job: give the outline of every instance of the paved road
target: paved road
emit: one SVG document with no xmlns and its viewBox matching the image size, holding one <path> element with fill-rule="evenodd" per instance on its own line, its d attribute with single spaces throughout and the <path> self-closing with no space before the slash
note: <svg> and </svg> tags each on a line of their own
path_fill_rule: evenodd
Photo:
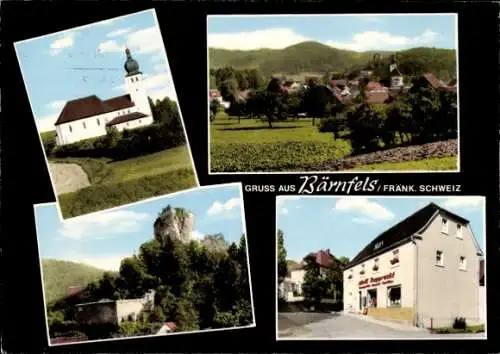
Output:
<svg viewBox="0 0 500 354">
<path fill-rule="evenodd" d="M 378 322 L 359 318 L 355 316 L 339 314 L 334 315 L 330 314 L 317 314 L 322 316 L 313 316 L 309 313 L 279 313 L 278 318 L 279 338 L 303 338 L 360 339 L 438 339 L 485 338 L 485 333 L 469 334 L 433 334 L 424 329 L 417 328 Z M 312 317 L 316 320 L 311 321 Z"/>
</svg>

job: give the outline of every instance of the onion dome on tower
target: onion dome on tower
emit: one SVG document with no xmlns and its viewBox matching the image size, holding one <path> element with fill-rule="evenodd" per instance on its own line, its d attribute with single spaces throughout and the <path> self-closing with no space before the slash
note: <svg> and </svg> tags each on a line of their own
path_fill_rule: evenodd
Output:
<svg viewBox="0 0 500 354">
<path fill-rule="evenodd" d="M 128 47 L 127 49 L 126 47 L 125 52 L 127 58 L 125 63 L 124 66 L 125 71 L 127 72 L 127 76 L 135 75 L 141 73 L 139 70 L 139 66 L 138 62 L 134 59 L 133 59 L 130 51 Z"/>
</svg>

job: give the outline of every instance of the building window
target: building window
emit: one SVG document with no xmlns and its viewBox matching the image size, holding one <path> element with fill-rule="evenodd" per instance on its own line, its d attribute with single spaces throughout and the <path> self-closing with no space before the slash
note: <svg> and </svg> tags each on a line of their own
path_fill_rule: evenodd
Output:
<svg viewBox="0 0 500 354">
<path fill-rule="evenodd" d="M 463 237 L 463 229 L 462 225 L 458 224 L 457 223 L 456 237 L 462 239 Z"/>
<path fill-rule="evenodd" d="M 447 234 L 448 232 L 448 220 L 444 218 L 442 218 L 442 231 L 440 232 Z"/>
<path fill-rule="evenodd" d="M 361 265 L 361 269 L 360 273 L 361 275 L 365 274 L 365 264 L 363 264 Z"/>
<path fill-rule="evenodd" d="M 127 113 L 130 113 L 130 109 L 128 109 Z"/>
<path fill-rule="evenodd" d="M 141 123 L 141 120 L 139 120 L 139 123 Z"/>
<path fill-rule="evenodd" d="M 129 126 L 129 122 L 128 123 L 127 121 L 126 126 Z"/>
<path fill-rule="evenodd" d="M 70 134 L 72 132 L 72 128 L 70 124 L 69 126 L 69 128 Z"/>
<path fill-rule="evenodd" d="M 86 129 L 86 125 L 85 122 L 82 122 L 83 128 Z"/>
<path fill-rule="evenodd" d="M 400 307 L 401 305 L 401 285 L 396 285 L 398 286 L 387 287 L 388 291 L 387 296 L 388 302 L 387 306 L 390 307 Z"/>
<path fill-rule="evenodd" d="M 391 265 L 394 265 L 399 264 L 399 250 L 397 249 L 393 251 L 393 256 L 391 260 L 390 261 Z"/>
<path fill-rule="evenodd" d="M 374 261 L 374 264 L 372 269 L 374 270 L 372 271 L 378 271 L 379 267 L 378 262 L 379 264 L 379 260 L 377 257 Z"/>
<path fill-rule="evenodd" d="M 97 123 L 100 127 L 100 121 L 98 117 L 97 119 Z"/>
<path fill-rule="evenodd" d="M 465 257 L 461 256 L 459 259 L 459 269 L 462 270 L 466 270 L 467 268 L 467 261 Z"/>
<path fill-rule="evenodd" d="M 437 252 L 436 250 L 436 265 L 439 266 L 444 266 L 444 261 L 443 252 L 438 250 Z"/>
</svg>

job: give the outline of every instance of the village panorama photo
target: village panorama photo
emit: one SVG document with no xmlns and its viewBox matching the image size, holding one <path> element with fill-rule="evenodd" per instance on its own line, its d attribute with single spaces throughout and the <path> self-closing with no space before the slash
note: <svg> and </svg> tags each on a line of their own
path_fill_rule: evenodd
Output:
<svg viewBox="0 0 500 354">
<path fill-rule="evenodd" d="M 140 12 L 15 43 L 16 52 L 36 125 L 39 133 L 61 217 L 67 219 L 198 186 L 198 182 L 157 18 L 154 9 Z"/>
<path fill-rule="evenodd" d="M 34 207 L 47 325 L 47 338 L 50 346 L 141 337 L 148 337 L 255 327 L 241 183 L 232 183 L 204 187 L 139 202 L 113 210 L 60 222 L 55 203 L 38 204 Z"/>
<path fill-rule="evenodd" d="M 277 340 L 451 340 L 462 339 L 487 340 L 486 305 L 486 256 L 485 197 L 480 196 L 400 197 L 349 197 L 315 196 L 299 197 L 277 196 L 277 264 Z"/>
<path fill-rule="evenodd" d="M 458 53 L 457 14 L 338 14 L 334 15 L 214 15 L 207 18 L 208 76 L 209 173 L 214 174 L 237 173 L 357 172 L 459 172 Z"/>
</svg>

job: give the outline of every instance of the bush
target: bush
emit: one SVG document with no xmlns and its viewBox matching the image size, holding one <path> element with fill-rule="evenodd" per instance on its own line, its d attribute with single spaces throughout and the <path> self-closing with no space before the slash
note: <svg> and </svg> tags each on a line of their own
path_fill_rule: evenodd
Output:
<svg viewBox="0 0 500 354">
<path fill-rule="evenodd" d="M 88 139 L 70 144 L 59 146 L 50 151 L 50 155 L 57 158 L 78 157 L 101 158 L 109 158 L 115 160 L 121 160 L 148 154 L 171 148 L 185 144 L 185 137 L 182 129 L 173 129 L 171 124 L 153 124 L 148 126 L 134 129 L 135 130 L 126 130 L 121 133 L 117 132 L 116 129 L 110 129 L 105 136 Z M 50 148 L 47 146 L 46 151 Z"/>
<path fill-rule="evenodd" d="M 109 208 L 113 206 L 125 204 L 151 197 L 163 195 L 195 186 L 195 181 L 194 174 L 192 169 L 181 169 L 165 173 L 122 182 L 93 185 L 71 193 L 67 193 L 59 196 L 60 207 L 64 217 L 72 217 Z"/>
<path fill-rule="evenodd" d="M 456 329 L 461 329 L 465 330 L 467 326 L 466 323 L 466 319 L 462 317 L 456 317 L 454 320 L 453 324 L 453 328 Z"/>
</svg>

